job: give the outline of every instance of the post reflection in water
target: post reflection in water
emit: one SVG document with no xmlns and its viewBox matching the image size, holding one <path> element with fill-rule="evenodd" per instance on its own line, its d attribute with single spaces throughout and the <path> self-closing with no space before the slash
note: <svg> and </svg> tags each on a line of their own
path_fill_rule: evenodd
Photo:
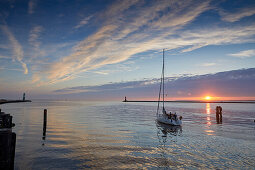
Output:
<svg viewBox="0 0 255 170">
<path fill-rule="evenodd" d="M 171 149 L 169 145 L 167 145 L 168 140 L 169 141 L 174 143 L 177 142 L 177 137 L 182 135 L 182 126 L 173 126 L 160 123 L 156 121 L 156 125 L 158 129 L 157 134 L 158 139 L 159 141 L 159 145 L 158 147 L 161 154 L 162 160 L 161 165 L 165 167 L 169 167 L 170 169 L 170 166 L 176 164 L 170 160 L 169 154 L 168 150 Z M 171 143 L 169 144 L 171 145 Z"/>
</svg>

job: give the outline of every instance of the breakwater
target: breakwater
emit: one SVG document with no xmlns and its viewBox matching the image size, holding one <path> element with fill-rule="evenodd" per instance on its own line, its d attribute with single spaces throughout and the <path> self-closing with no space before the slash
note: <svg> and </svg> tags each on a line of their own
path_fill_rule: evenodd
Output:
<svg viewBox="0 0 255 170">
<path fill-rule="evenodd" d="M 31 100 L 10 100 L 0 99 L 0 104 L 13 103 L 27 102 L 31 102 Z"/>
<path fill-rule="evenodd" d="M 255 101 L 254 100 L 244 101 L 181 101 L 177 100 L 179 101 L 163 101 L 165 102 L 180 103 L 248 103 L 255 104 Z M 126 100 L 126 101 L 124 100 L 123 102 L 159 102 L 157 101 L 148 101 L 132 100 Z M 160 102 L 162 102 L 161 100 Z"/>
</svg>

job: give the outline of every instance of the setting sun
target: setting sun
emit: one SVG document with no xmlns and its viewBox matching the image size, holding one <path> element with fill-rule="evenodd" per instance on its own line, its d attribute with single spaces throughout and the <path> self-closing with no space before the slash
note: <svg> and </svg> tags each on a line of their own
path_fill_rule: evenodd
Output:
<svg viewBox="0 0 255 170">
<path fill-rule="evenodd" d="M 211 100 L 211 96 L 207 96 L 203 99 L 207 100 Z"/>
</svg>

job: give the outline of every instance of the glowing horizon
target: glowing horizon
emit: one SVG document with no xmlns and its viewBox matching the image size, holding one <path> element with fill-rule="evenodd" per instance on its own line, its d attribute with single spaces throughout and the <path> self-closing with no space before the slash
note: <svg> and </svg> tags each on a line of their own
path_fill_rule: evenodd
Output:
<svg viewBox="0 0 255 170">
<path fill-rule="evenodd" d="M 208 100 L 207 98 L 206 100 L 204 96 L 199 96 L 197 97 L 180 97 L 178 98 L 174 97 L 170 98 L 169 96 L 169 98 L 165 98 L 165 101 L 176 101 L 180 100 L 180 101 L 184 100 L 189 101 L 206 101 L 210 102 L 217 101 L 248 101 L 250 100 L 255 101 L 255 97 L 243 97 L 245 96 L 239 97 L 222 97 L 224 96 L 218 97 L 212 97 Z M 151 97 L 145 98 L 135 98 L 130 96 L 126 98 L 128 99 L 126 100 L 130 100 L 130 101 L 134 100 L 149 101 L 156 101 L 159 99 L 154 97 L 152 99 Z M 123 99 L 124 101 L 124 96 Z M 161 100 L 162 102 L 162 97 Z"/>
</svg>

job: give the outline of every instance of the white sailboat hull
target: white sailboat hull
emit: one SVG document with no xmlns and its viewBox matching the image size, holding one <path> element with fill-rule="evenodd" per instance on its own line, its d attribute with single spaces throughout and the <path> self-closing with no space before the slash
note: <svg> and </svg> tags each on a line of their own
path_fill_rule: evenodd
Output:
<svg viewBox="0 0 255 170">
<path fill-rule="evenodd" d="M 182 125 L 182 120 L 181 122 L 182 117 L 178 118 L 177 114 L 175 114 L 177 113 L 173 114 L 172 115 L 170 111 L 169 116 L 167 113 L 164 106 L 164 100 L 165 102 L 164 98 L 165 94 L 164 81 L 164 48 L 163 51 L 163 62 L 162 73 L 160 85 L 159 96 L 158 100 L 157 115 L 157 121 L 161 123 L 163 123 L 169 125 L 179 126 Z M 159 108 L 161 96 L 161 90 L 162 88 L 163 96 L 162 94 L 163 103 L 162 114 L 159 114 Z"/>
<path fill-rule="evenodd" d="M 157 116 L 157 120 L 158 122 L 170 125 L 178 126 L 182 125 L 182 121 L 181 120 L 177 118 L 176 120 L 174 119 L 170 119 L 166 116 L 162 114 L 160 114 Z"/>
</svg>

